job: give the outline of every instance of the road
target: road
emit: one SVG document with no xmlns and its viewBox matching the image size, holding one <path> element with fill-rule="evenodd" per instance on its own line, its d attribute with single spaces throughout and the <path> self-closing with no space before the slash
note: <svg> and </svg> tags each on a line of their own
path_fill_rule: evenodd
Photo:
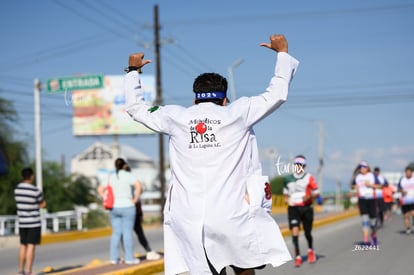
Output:
<svg viewBox="0 0 414 275">
<path fill-rule="evenodd" d="M 352 218 L 347 220 L 315 229 L 314 234 L 313 233 L 315 249 L 318 259 L 315 264 L 308 264 L 305 260 L 300 268 L 295 268 L 292 261 L 276 268 L 268 266 L 263 270 L 256 271 L 256 275 L 272 275 L 276 274 L 293 275 L 315 274 L 322 275 L 350 275 L 348 274 L 376 275 L 413 274 L 414 234 L 407 236 L 402 230 L 404 229 L 402 215 L 394 216 L 392 220 L 387 222 L 383 228 L 379 230 L 378 235 L 379 241 L 378 250 L 367 250 L 365 251 L 357 250 L 356 243 L 361 241 L 362 236 L 359 217 Z M 307 251 L 307 247 L 304 236 L 300 235 L 300 247 L 302 256 L 306 256 Z M 290 251 L 293 251 L 290 237 L 286 239 Z M 227 275 L 234 275 L 231 269 L 227 269 Z M 162 275 L 162 272 L 155 275 Z"/>
<path fill-rule="evenodd" d="M 36 257 L 33 270 L 40 273 L 46 267 L 50 266 L 56 268 L 79 266 L 87 264 L 96 259 L 103 261 L 106 261 L 109 257 L 109 237 L 105 238 L 101 238 L 64 243 L 41 245 L 36 248 Z M 0 275 L 17 274 L 18 247 L 13 247 L 11 248 L 0 248 Z M 153 228 L 155 229 L 146 230 L 145 233 L 152 249 L 158 251 L 163 249 L 163 237 L 162 228 Z M 285 214 L 282 214 L 274 216 L 278 223 L 282 224 L 287 222 L 287 218 Z M 140 246 L 136 238 L 134 238 L 136 250 L 135 252 L 144 253 L 144 249 Z"/>
<path fill-rule="evenodd" d="M 314 245 L 318 260 L 315 264 L 309 264 L 305 261 L 300 268 L 295 268 L 292 261 L 285 264 L 277 268 L 267 267 L 262 271 L 257 271 L 256 275 L 272 275 L 277 274 L 294 275 L 298 274 L 339 275 L 359 274 L 368 275 L 373 274 L 377 275 L 398 274 L 413 274 L 414 268 L 413 264 L 414 242 L 414 235 L 407 236 L 401 231 L 404 229 L 402 216 L 394 216 L 392 220 L 386 223 L 383 228 L 379 230 L 378 235 L 379 243 L 378 250 L 368 250 L 364 251 L 358 250 L 355 244 L 362 240 L 362 236 L 359 217 L 352 218 L 347 220 L 316 229 L 314 232 Z M 304 257 L 307 252 L 307 247 L 304 236 L 300 236 L 300 245 L 301 253 Z M 290 237 L 286 239 L 290 251 L 293 251 Z M 228 274 L 234 274 L 230 270 Z"/>
<path fill-rule="evenodd" d="M 109 260 L 109 237 L 101 238 L 62 243 L 43 245 L 38 246 L 36 250 L 36 257 L 33 270 L 37 273 L 41 272 L 46 267 L 51 266 L 57 268 L 84 265 L 90 263 L 92 260 L 97 259 L 104 261 Z M 0 250 L 0 275 L 11 275 L 17 273 L 18 248 L 4 248 Z M 162 227 L 145 231 L 145 233 L 152 249 L 159 250 L 163 248 Z M 135 244 L 136 252 L 140 253 L 144 253 L 145 250 L 141 247 L 135 237 Z"/>
<path fill-rule="evenodd" d="M 361 241 L 360 219 L 357 217 L 315 229 L 314 234 L 315 249 L 318 259 L 317 264 L 311 265 L 306 262 L 299 268 L 293 268 L 293 262 L 289 262 L 277 268 L 267 267 L 263 270 L 255 273 L 259 275 L 272 274 L 304 274 L 309 272 L 320 275 L 361 274 L 374 274 L 378 275 L 395 274 L 412 274 L 412 257 L 414 250 L 414 235 L 408 236 L 401 233 L 403 226 L 402 216 L 395 216 L 379 232 L 379 251 L 354 251 L 356 242 Z M 86 264 L 95 259 L 104 260 L 108 259 L 109 238 L 99 238 L 68 243 L 52 244 L 37 247 L 34 271 L 39 272 L 45 267 L 50 266 L 58 268 L 82 265 Z M 0 275 L 16 274 L 18 249 L 13 247 L 0 249 Z M 159 250 L 163 248 L 161 227 L 145 231 L 153 250 Z M 300 243 L 302 254 L 306 255 L 306 244 L 303 236 L 300 236 Z M 275 217 L 277 221 L 282 224 L 286 221 L 285 215 Z M 144 252 L 141 246 L 136 243 L 137 252 Z M 292 252 L 291 239 L 287 238 L 287 244 Z M 228 271 L 229 275 L 234 273 Z"/>
</svg>

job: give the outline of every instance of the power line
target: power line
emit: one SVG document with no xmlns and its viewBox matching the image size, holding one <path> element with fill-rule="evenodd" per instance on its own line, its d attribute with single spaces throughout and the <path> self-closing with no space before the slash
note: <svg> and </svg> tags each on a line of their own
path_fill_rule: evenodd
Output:
<svg viewBox="0 0 414 275">
<path fill-rule="evenodd" d="M 124 21 L 119 20 L 118 17 L 114 17 L 111 13 L 103 12 L 105 11 L 100 10 L 100 8 L 102 5 L 100 2 L 98 6 L 96 5 L 94 5 L 87 1 L 79 1 L 80 4 L 88 8 L 89 11 L 92 11 L 102 16 L 107 20 L 122 27 L 122 29 L 126 29 L 132 32 L 135 32 L 135 28 L 131 27 L 131 25 L 129 24 L 125 24 Z M 103 0 L 102 3 L 104 3 Z"/>
<path fill-rule="evenodd" d="M 305 11 L 285 13 L 279 13 L 259 16 L 255 15 L 251 15 L 234 17 L 224 16 L 220 17 L 200 18 L 196 18 L 179 20 L 167 22 L 166 24 L 171 25 L 180 25 L 193 26 L 196 24 L 209 24 L 207 25 L 220 24 L 243 23 L 250 24 L 255 21 L 264 21 L 268 20 L 272 21 L 298 18 L 313 17 L 330 16 L 334 16 L 352 14 L 356 14 L 373 13 L 386 11 L 405 10 L 414 8 L 414 4 L 400 4 L 398 5 L 381 6 L 373 7 L 352 8 L 346 9 L 334 9 L 323 11 Z"/>
<path fill-rule="evenodd" d="M 112 33 L 120 38 L 131 41 L 131 39 L 127 38 L 131 35 L 125 33 L 121 34 L 119 30 L 111 28 L 105 25 L 98 21 L 93 19 L 89 16 L 81 13 L 72 7 L 72 6 L 64 4 L 63 3 L 58 1 L 54 1 L 53 3 L 54 3 L 66 10 L 68 10 L 79 17 L 88 22 L 93 24 L 94 25 L 100 27 L 98 28 L 103 28 Z M 97 10 L 93 9 L 91 9 L 95 11 Z M 82 3 L 85 4 L 85 2 Z"/>
<path fill-rule="evenodd" d="M 83 40 L 79 40 L 49 49 L 40 51 L 37 53 L 33 53 L 27 54 L 27 56 L 16 59 L 16 60 L 3 63 L 4 67 L 0 69 L 0 71 L 12 70 L 20 67 L 23 65 L 26 67 L 30 65 L 37 64 L 46 60 L 51 59 L 57 57 L 65 57 L 69 54 L 83 50 L 90 47 L 96 47 L 104 45 L 106 43 L 114 41 L 105 37 L 95 37 L 89 38 Z"/>
</svg>

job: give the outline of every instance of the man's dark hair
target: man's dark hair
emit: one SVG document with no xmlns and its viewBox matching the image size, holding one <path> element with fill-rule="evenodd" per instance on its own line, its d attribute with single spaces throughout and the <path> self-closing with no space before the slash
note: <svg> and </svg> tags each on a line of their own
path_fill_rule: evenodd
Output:
<svg viewBox="0 0 414 275">
<path fill-rule="evenodd" d="M 227 92 L 227 79 L 222 76 L 216 73 L 205 73 L 200 75 L 194 80 L 193 87 L 193 92 L 196 93 L 220 92 Z M 195 104 L 206 102 L 210 102 L 214 103 L 218 105 L 222 105 L 224 98 L 207 98 L 205 99 L 196 99 Z"/>
<path fill-rule="evenodd" d="M 32 168 L 28 167 L 23 169 L 22 168 L 21 175 L 24 181 L 25 180 L 29 180 L 34 174 L 34 172 Z"/>
<path fill-rule="evenodd" d="M 379 167 L 375 167 L 374 170 L 374 172 L 380 172 L 380 168 Z"/>
</svg>

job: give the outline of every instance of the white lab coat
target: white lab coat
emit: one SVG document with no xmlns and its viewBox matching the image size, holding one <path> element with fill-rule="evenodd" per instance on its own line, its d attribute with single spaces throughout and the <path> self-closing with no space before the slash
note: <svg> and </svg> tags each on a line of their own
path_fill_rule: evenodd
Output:
<svg viewBox="0 0 414 275">
<path fill-rule="evenodd" d="M 275 221 L 260 207 L 262 199 L 262 187 L 249 175 L 251 170 L 251 159 L 248 151 L 252 149 L 249 140 L 251 128 L 257 122 L 277 109 L 287 98 L 289 85 L 298 65 L 298 61 L 286 53 L 278 53 L 274 76 L 265 92 L 257 96 L 240 98 L 227 106 L 221 106 L 211 103 L 201 103 L 188 108 L 172 105 L 163 106 L 156 108 L 146 105 L 142 98 L 140 78 L 137 72 L 129 72 L 124 79 L 124 88 L 126 95 L 126 110 L 133 119 L 145 125 L 151 129 L 169 135 L 169 149 L 171 172 L 171 179 L 164 211 L 164 232 L 165 274 L 169 275 L 188 271 L 193 275 L 211 274 L 206 259 L 206 254 L 216 270 L 220 271 L 224 266 L 233 265 L 243 268 L 254 267 L 270 263 L 276 267 L 292 259 Z M 246 187 L 249 193 L 250 205 L 245 201 Z M 199 127 L 205 129 L 198 132 Z"/>
</svg>

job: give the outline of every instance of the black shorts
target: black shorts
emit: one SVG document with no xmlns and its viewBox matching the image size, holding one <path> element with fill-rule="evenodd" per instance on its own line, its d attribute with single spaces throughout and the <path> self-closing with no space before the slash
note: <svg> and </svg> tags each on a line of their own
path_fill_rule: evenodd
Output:
<svg viewBox="0 0 414 275">
<path fill-rule="evenodd" d="M 414 211 L 414 204 L 409 204 L 405 205 L 402 205 L 401 208 L 403 214 L 405 214 L 411 211 Z"/>
<path fill-rule="evenodd" d="M 384 202 L 383 198 L 378 198 L 377 201 L 378 205 L 377 203 L 378 207 L 378 211 L 383 212 L 386 210 L 385 202 Z"/>
<path fill-rule="evenodd" d="M 206 258 L 210 269 L 212 273 L 212 275 L 227 275 L 226 268 L 224 268 L 219 272 L 217 272 L 211 263 L 206 254 Z M 238 273 L 238 274 L 246 270 L 252 269 L 256 269 L 260 270 L 265 268 L 266 266 L 267 265 L 257 266 L 259 267 L 247 268 L 240 268 L 233 265 L 229 266 L 234 270 L 234 272 Z"/>
<path fill-rule="evenodd" d="M 392 202 L 385 202 L 385 209 L 386 211 L 390 211 L 391 210 L 394 203 Z"/>
<path fill-rule="evenodd" d="M 37 245 L 40 244 L 41 236 L 41 228 L 39 227 L 36 227 L 32 228 L 19 228 L 20 242 L 20 243 L 25 245 L 28 244 L 33 244 Z"/>
<path fill-rule="evenodd" d="M 358 202 L 359 209 L 360 213 L 360 215 L 366 215 L 366 214 L 372 219 L 377 217 L 377 213 L 378 201 L 377 201 L 374 199 L 368 199 L 360 198 Z"/>
<path fill-rule="evenodd" d="M 313 207 L 309 205 L 310 206 L 288 206 L 288 216 L 289 228 L 291 229 L 294 227 L 300 227 L 301 224 L 307 225 L 311 225 L 313 222 L 314 214 Z"/>
</svg>

